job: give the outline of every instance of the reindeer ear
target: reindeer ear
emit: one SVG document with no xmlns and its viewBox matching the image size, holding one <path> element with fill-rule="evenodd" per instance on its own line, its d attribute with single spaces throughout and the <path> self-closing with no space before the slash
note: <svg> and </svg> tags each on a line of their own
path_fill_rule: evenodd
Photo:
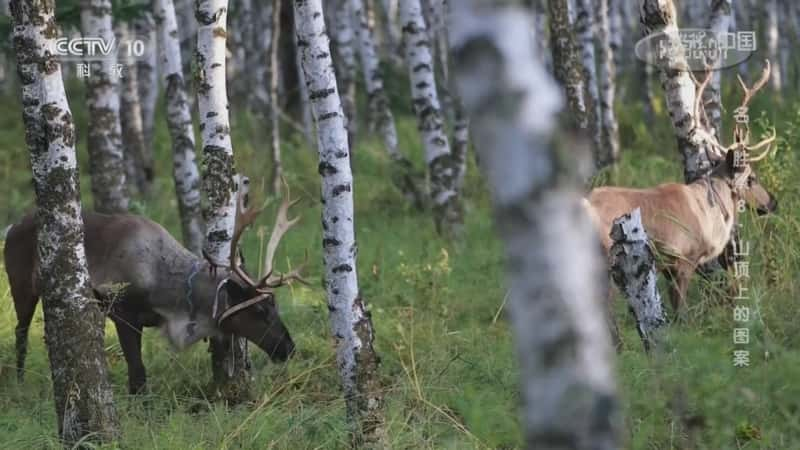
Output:
<svg viewBox="0 0 800 450">
<path fill-rule="evenodd" d="M 247 299 L 247 294 L 244 287 L 243 288 L 240 284 L 233 280 L 229 279 L 225 284 L 225 288 L 228 295 L 229 300 L 231 304 L 237 304 Z"/>
</svg>

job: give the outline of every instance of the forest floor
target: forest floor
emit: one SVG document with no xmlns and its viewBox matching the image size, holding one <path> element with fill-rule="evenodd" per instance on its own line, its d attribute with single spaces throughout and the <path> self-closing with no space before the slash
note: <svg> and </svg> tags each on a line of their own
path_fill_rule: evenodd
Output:
<svg viewBox="0 0 800 450">
<path fill-rule="evenodd" d="M 381 360 L 389 445 L 393 448 L 516 448 L 522 445 L 518 416 L 517 369 L 510 331 L 503 313 L 504 300 L 502 244 L 495 237 L 486 189 L 472 162 L 466 190 L 467 216 L 464 238 L 455 244 L 437 238 L 430 215 L 410 209 L 390 184 L 390 164 L 377 139 L 360 140 L 354 156 L 359 279 L 362 294 L 370 302 Z M 780 212 L 768 218 L 745 213 L 744 234 L 751 242 L 749 291 L 751 311 L 749 345 L 733 346 L 733 308 L 722 299 L 724 288 L 695 276 L 689 296 L 687 322 L 669 326 L 662 349 L 652 356 L 645 355 L 623 301 L 615 305 L 625 344 L 616 361 L 624 424 L 625 448 L 638 449 L 800 449 L 800 322 L 796 303 L 800 297 L 800 194 L 800 156 L 790 148 L 800 146 L 800 110 L 787 101 L 769 117 L 782 138 L 779 153 L 759 169 L 762 180 L 779 197 Z M 233 409 L 207 399 L 204 389 L 210 377 L 209 356 L 203 343 L 176 354 L 154 328 L 145 331 L 144 358 L 148 370 L 150 393 L 139 397 L 127 396 L 126 365 L 110 321 L 106 333 L 106 349 L 123 432 L 118 448 L 200 449 L 231 448 L 346 448 L 347 436 L 321 277 L 317 155 L 297 133 L 284 142 L 285 166 L 294 197 L 301 197 L 302 223 L 286 237 L 277 258 L 281 267 L 301 261 L 306 250 L 311 253 L 310 286 L 286 288 L 278 297 L 283 318 L 297 345 L 297 355 L 286 364 L 273 364 L 257 349 L 252 350 L 255 399 Z M 0 270 L 0 444 L 3 449 L 59 448 L 40 310 L 32 326 L 25 383 L 18 385 L 14 372 L 14 310 L 4 270 Z M 657 108 L 656 123 L 646 123 L 640 107 L 620 111 L 623 159 L 616 169 L 597 176 L 596 184 L 646 186 L 682 179 L 668 117 Z M 33 204 L 20 110 L 8 107 L 0 120 L 0 230 L 19 219 Z M 152 197 L 134 202 L 133 211 L 152 218 L 177 235 L 179 225 L 171 175 L 170 141 L 162 115 L 157 118 L 157 177 Z M 263 201 L 269 173 L 267 139 L 258 120 L 237 114 L 232 128 L 238 169 L 251 178 L 255 201 Z M 275 206 L 273 201 L 243 241 L 248 261 L 260 261 Z M 77 93 L 70 95 L 79 133 L 84 201 L 90 205 L 85 146 L 86 113 Z M 412 117 L 401 113 L 400 140 L 422 170 L 421 151 Z M 732 360 L 734 347 L 750 350 L 750 367 L 735 368 Z M 763 132 L 768 118 L 762 117 L 753 131 Z M 17 95 L 8 95 L 3 104 L 18 104 Z M 753 112 L 770 105 L 756 102 Z"/>
</svg>

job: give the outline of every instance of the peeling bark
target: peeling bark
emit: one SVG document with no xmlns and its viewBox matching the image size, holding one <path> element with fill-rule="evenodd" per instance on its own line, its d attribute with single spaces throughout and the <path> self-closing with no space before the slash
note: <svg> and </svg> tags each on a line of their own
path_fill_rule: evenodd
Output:
<svg viewBox="0 0 800 450">
<path fill-rule="evenodd" d="M 173 164 L 173 177 L 181 221 L 183 243 L 191 252 L 199 256 L 203 247 L 204 237 L 204 225 L 201 211 L 200 178 L 195 152 L 195 138 L 189 102 L 182 70 L 179 36 L 174 5 L 172 0 L 154 0 L 154 14 L 160 47 L 160 66 L 166 88 L 165 97 L 167 113 L 167 122 L 172 142 Z"/>
<path fill-rule="evenodd" d="M 75 128 L 63 84 L 60 64 L 49 51 L 58 35 L 53 2 L 12 0 L 11 7 L 14 30 L 13 39 L 22 90 L 23 116 L 36 196 L 38 282 L 41 286 L 45 325 L 45 340 L 48 350 L 59 435 L 67 447 L 90 441 L 112 441 L 119 436 L 119 427 L 113 402 L 113 392 L 109 383 L 103 342 L 105 315 L 92 295 L 85 252 L 79 188 L 79 179 L 75 145 Z"/>
<path fill-rule="evenodd" d="M 661 297 L 656 285 L 657 279 L 655 260 L 646 231 L 642 223 L 640 209 L 636 208 L 629 214 L 624 215 L 614 220 L 610 235 L 614 242 L 609 252 L 609 256 L 612 278 L 620 290 L 627 298 L 629 307 L 636 319 L 637 329 L 647 352 L 658 341 L 656 331 L 666 323 Z"/>
<path fill-rule="evenodd" d="M 234 157 L 231 139 L 226 82 L 227 0 L 198 0 L 196 4 L 196 17 L 198 22 L 197 41 L 197 73 L 196 77 L 198 108 L 203 149 L 203 157 L 201 184 L 207 203 L 204 209 L 206 224 L 206 238 L 203 250 L 214 261 L 227 261 L 231 252 L 231 241 L 235 223 L 239 187 L 235 176 Z M 214 380 L 222 396 L 232 402 L 238 402 L 249 397 L 249 362 L 246 339 L 229 336 L 211 339 L 210 347 Z"/>
<path fill-rule="evenodd" d="M 613 353 L 601 305 L 601 286 L 605 277 L 599 243 L 583 208 L 577 186 L 570 186 L 560 173 L 557 152 L 549 143 L 562 103 L 560 90 L 536 58 L 533 44 L 529 38 L 531 19 L 521 8 L 496 5 L 477 7 L 473 1 L 455 11 L 451 29 L 455 74 L 466 109 L 473 118 L 472 131 L 492 193 L 498 232 L 506 242 L 507 276 L 509 283 L 509 311 L 520 367 L 527 449 L 614 449 L 619 447 L 618 405 L 612 366 Z"/>
<path fill-rule="evenodd" d="M 350 162 L 346 128 L 322 12 L 322 0 L 294 0 L 294 8 L 298 50 L 308 85 L 309 97 L 318 132 L 319 170 L 322 180 L 322 200 L 323 256 L 325 268 L 325 281 L 332 331 L 337 347 L 337 363 L 342 381 L 348 416 L 352 429 L 353 442 L 356 446 L 378 444 L 383 436 L 382 399 L 378 376 L 379 359 L 373 348 L 374 334 L 370 315 L 358 288 L 353 200 L 353 180 Z"/>
<path fill-rule="evenodd" d="M 411 87 L 412 101 L 423 143 L 430 182 L 430 193 L 437 230 L 440 234 L 450 237 L 459 235 L 463 224 L 463 213 L 456 188 L 456 175 L 448 136 L 445 132 L 438 94 L 435 73 L 435 64 L 431 52 L 427 29 L 419 0 L 400 0 L 400 14 Z"/>
<path fill-rule="evenodd" d="M 102 213 L 122 213 L 127 212 L 129 204 L 124 165 L 124 157 L 121 138 L 120 111 L 120 99 L 118 91 L 118 75 L 113 72 L 118 61 L 114 53 L 90 63 L 91 76 L 86 78 L 88 111 L 89 117 L 88 138 L 91 184 L 94 201 L 94 209 Z M 81 0 L 81 27 L 83 35 L 101 38 L 106 42 L 110 42 L 114 39 L 110 0 Z"/>
<path fill-rule="evenodd" d="M 367 93 L 369 126 L 371 131 L 377 131 L 383 139 L 386 150 L 394 166 L 392 171 L 393 183 L 416 208 L 421 209 L 424 204 L 424 196 L 417 182 L 418 177 L 411 162 L 398 148 L 398 139 L 395 121 L 384 87 L 383 75 L 380 67 L 380 63 L 373 37 L 373 31 L 369 24 L 365 7 L 362 0 L 349 0 L 350 9 L 358 54 L 361 62 L 362 71 Z"/>
</svg>

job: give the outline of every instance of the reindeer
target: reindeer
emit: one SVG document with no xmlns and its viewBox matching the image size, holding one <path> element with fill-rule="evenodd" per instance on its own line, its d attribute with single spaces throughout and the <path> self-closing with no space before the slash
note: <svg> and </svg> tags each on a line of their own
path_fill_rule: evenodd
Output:
<svg viewBox="0 0 800 450">
<path fill-rule="evenodd" d="M 236 335 L 248 339 L 268 354 L 273 361 L 286 361 L 296 349 L 292 339 L 280 317 L 275 299 L 276 288 L 295 281 L 305 282 L 300 273 L 304 264 L 289 273 L 279 274 L 272 269 L 275 252 L 282 237 L 300 218 L 288 219 L 288 209 L 297 202 L 290 202 L 288 194 L 279 208 L 265 256 L 265 275 L 256 282 L 244 271 L 237 256 L 238 242 L 245 229 L 252 224 L 261 210 L 244 207 L 244 196 L 239 197 L 236 224 L 232 240 L 230 257 L 227 263 L 200 258 L 183 247 L 160 225 L 148 219 L 131 215 L 107 215 L 88 212 L 83 213 L 86 252 L 91 284 L 96 298 L 105 305 L 115 326 L 128 368 L 129 391 L 133 394 L 144 391 L 146 376 L 141 354 L 142 327 L 160 327 L 174 349 L 182 350 L 204 338 L 223 335 Z M 5 264 L 18 321 L 16 333 L 17 372 L 19 381 L 23 380 L 29 327 L 41 292 L 36 281 L 37 265 L 37 235 L 34 215 L 30 214 L 9 230 L 4 251 Z"/>
<path fill-rule="evenodd" d="M 708 127 L 701 101 L 703 92 L 711 77 L 709 69 L 703 82 L 694 81 L 697 87 L 695 108 L 696 127 L 707 147 L 714 166 L 708 174 L 689 184 L 669 183 L 646 189 L 636 189 L 620 187 L 601 187 L 591 190 L 584 204 L 598 232 L 607 255 L 613 243 L 609 234 L 614 219 L 641 207 L 642 222 L 656 249 L 659 268 L 669 281 L 669 293 L 672 306 L 677 315 L 681 312 L 691 276 L 697 267 L 719 256 L 726 247 L 737 220 L 738 204 L 742 200 L 762 214 L 773 212 L 777 209 L 777 201 L 758 181 L 752 165 L 766 157 L 775 138 L 774 129 L 772 136 L 755 145 L 749 145 L 749 126 L 737 122 L 734 134 L 734 143 L 728 147 L 723 147 Z M 737 113 L 746 115 L 752 97 L 769 81 L 770 65 L 768 60 L 761 77 L 753 87 L 749 87 L 739 78 L 745 95 Z M 757 157 L 749 157 L 751 152 L 766 147 L 765 151 Z"/>
</svg>

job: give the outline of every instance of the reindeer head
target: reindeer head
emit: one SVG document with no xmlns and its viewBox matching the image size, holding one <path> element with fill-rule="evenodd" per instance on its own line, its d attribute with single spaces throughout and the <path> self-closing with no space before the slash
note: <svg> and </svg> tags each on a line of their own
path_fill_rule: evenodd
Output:
<svg viewBox="0 0 800 450">
<path fill-rule="evenodd" d="M 294 281 L 305 282 L 300 274 L 305 264 L 288 273 L 282 274 L 273 271 L 273 263 L 276 249 L 283 235 L 298 222 L 299 218 L 288 219 L 288 211 L 297 201 L 290 201 L 288 190 L 279 208 L 272 233 L 268 242 L 265 260 L 265 275 L 255 282 L 242 267 L 238 255 L 238 242 L 244 230 L 254 222 L 261 210 L 245 206 L 244 196 L 239 196 L 236 224 L 232 241 L 229 262 L 230 274 L 220 284 L 218 290 L 224 289 L 224 295 L 218 291 L 219 311 L 216 304 L 213 314 L 223 332 L 241 336 L 253 342 L 274 360 L 284 361 L 290 357 L 294 351 L 294 343 L 287 329 L 281 319 L 275 297 L 275 290 Z M 218 262 L 208 259 L 212 265 L 221 266 Z"/>
<path fill-rule="evenodd" d="M 708 129 L 708 121 L 702 103 L 702 94 L 711 77 L 710 69 L 706 74 L 706 78 L 701 82 L 694 81 L 698 87 L 695 108 L 695 116 L 697 120 L 697 127 L 701 129 L 704 137 L 708 140 L 709 158 L 716 164 L 712 175 L 724 177 L 736 195 L 761 215 L 772 213 L 777 210 L 777 200 L 758 180 L 753 165 L 767 157 L 776 138 L 775 129 L 770 137 L 754 145 L 750 145 L 749 112 L 749 105 L 755 94 L 767 84 L 771 69 L 768 59 L 760 78 L 752 87 L 748 87 L 739 76 L 738 80 L 745 94 L 741 104 L 734 112 L 734 143 L 725 148 Z M 767 147 L 762 153 L 754 157 L 750 153 Z"/>
</svg>

